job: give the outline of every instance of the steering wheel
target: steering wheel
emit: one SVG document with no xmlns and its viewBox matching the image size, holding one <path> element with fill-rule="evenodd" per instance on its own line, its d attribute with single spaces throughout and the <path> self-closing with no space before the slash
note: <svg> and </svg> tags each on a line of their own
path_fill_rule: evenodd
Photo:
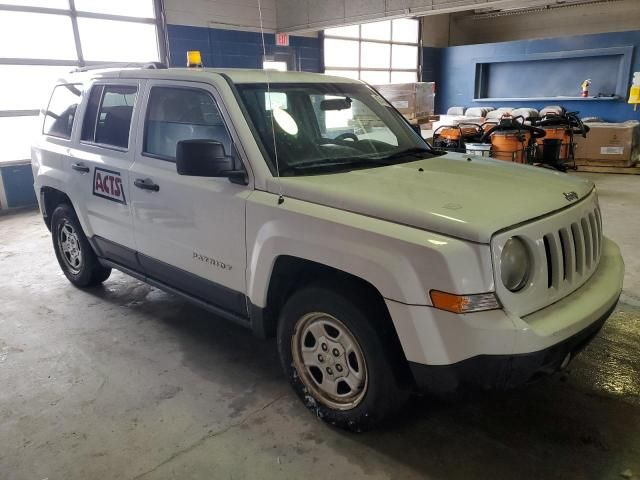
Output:
<svg viewBox="0 0 640 480">
<path fill-rule="evenodd" d="M 341 142 L 345 141 L 346 139 L 350 139 L 354 141 L 355 142 L 359 141 L 358 137 L 355 134 L 350 132 L 346 132 L 341 134 L 334 138 L 334 141 Z"/>
</svg>

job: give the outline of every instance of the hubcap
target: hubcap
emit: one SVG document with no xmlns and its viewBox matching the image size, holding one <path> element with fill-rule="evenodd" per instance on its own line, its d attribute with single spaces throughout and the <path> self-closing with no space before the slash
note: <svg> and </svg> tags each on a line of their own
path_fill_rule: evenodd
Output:
<svg viewBox="0 0 640 480">
<path fill-rule="evenodd" d="M 315 398 L 331 408 L 342 410 L 352 409 L 358 405 L 366 393 L 368 381 L 367 369 L 363 353 L 356 339 L 344 324 L 334 317 L 326 313 L 314 312 L 305 315 L 298 320 L 292 340 L 292 350 L 294 366 L 304 384 L 308 388 Z"/>
<path fill-rule="evenodd" d="M 58 240 L 61 253 L 65 263 L 69 270 L 74 274 L 79 273 L 82 265 L 82 254 L 80 242 L 77 234 L 73 227 L 69 222 L 65 221 L 59 231 Z"/>
</svg>

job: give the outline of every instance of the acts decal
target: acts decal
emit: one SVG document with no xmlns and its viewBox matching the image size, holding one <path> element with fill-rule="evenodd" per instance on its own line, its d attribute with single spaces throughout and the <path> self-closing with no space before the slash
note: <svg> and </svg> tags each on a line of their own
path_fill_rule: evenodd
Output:
<svg viewBox="0 0 640 480">
<path fill-rule="evenodd" d="M 123 187 L 121 176 L 119 172 L 99 168 L 95 168 L 94 172 L 93 187 L 93 194 L 100 197 L 119 203 L 126 204 L 126 200 Z"/>
</svg>

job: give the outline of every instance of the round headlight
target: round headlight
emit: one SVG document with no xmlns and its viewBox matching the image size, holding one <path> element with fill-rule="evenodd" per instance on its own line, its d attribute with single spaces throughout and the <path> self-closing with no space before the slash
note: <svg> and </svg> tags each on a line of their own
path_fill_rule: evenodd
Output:
<svg viewBox="0 0 640 480">
<path fill-rule="evenodd" d="M 517 237 L 511 237 L 505 243 L 501 255 L 501 279 L 505 287 L 511 291 L 515 292 L 523 288 L 526 284 L 528 280 L 531 267 L 531 259 L 527 247 L 524 242 Z"/>
</svg>

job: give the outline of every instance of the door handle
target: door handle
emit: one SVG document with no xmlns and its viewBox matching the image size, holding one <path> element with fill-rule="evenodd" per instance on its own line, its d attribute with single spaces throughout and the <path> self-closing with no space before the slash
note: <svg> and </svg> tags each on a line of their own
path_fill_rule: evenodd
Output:
<svg viewBox="0 0 640 480">
<path fill-rule="evenodd" d="M 156 192 L 160 189 L 159 185 L 155 184 L 151 179 L 137 179 L 134 181 L 134 185 L 139 188 Z"/>
<path fill-rule="evenodd" d="M 71 166 L 72 169 L 79 172 L 84 173 L 88 173 L 90 172 L 90 168 L 86 166 L 82 163 L 73 163 Z"/>
</svg>

